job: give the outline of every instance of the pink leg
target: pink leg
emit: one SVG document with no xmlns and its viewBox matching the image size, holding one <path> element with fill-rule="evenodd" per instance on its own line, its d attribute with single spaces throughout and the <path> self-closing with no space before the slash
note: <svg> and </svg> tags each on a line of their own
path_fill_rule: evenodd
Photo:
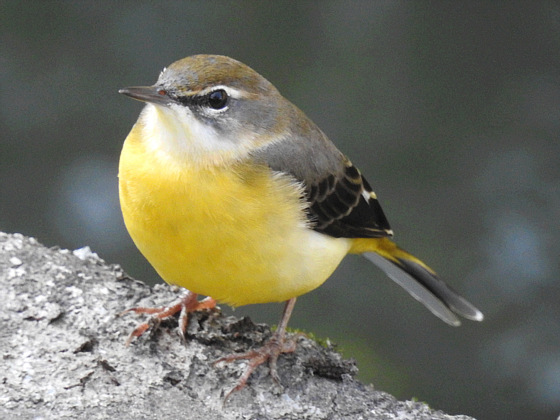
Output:
<svg viewBox="0 0 560 420">
<path fill-rule="evenodd" d="M 280 354 L 294 352 L 296 348 L 296 342 L 285 340 L 285 334 L 288 322 L 296 301 L 296 297 L 287 301 L 282 317 L 277 329 L 272 336 L 261 348 L 243 353 L 226 356 L 215 361 L 214 364 L 222 362 L 230 362 L 243 359 L 249 361 L 247 369 L 241 377 L 237 385 L 227 393 L 223 403 L 235 392 L 244 388 L 250 376 L 258 366 L 268 361 L 270 370 L 270 374 L 275 381 L 279 383 L 279 377 L 277 371 L 277 360 Z"/>
<path fill-rule="evenodd" d="M 156 308 L 152 307 L 136 307 L 128 309 L 118 315 L 123 315 L 130 312 L 134 312 L 138 314 L 152 314 L 153 316 L 150 321 L 138 325 L 131 333 L 126 342 L 127 347 L 135 337 L 139 337 L 150 328 L 154 321 L 158 322 L 171 317 L 180 312 L 179 323 L 179 331 L 184 338 L 188 322 L 188 314 L 197 311 L 208 309 L 212 309 L 216 307 L 216 302 L 213 298 L 208 297 L 199 302 L 197 299 L 197 294 L 189 291 L 176 303 L 170 306 Z"/>
</svg>

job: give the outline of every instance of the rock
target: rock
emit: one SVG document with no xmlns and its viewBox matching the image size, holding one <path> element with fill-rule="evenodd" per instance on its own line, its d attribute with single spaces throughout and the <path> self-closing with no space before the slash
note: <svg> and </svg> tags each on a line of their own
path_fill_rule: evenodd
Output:
<svg viewBox="0 0 560 420">
<path fill-rule="evenodd" d="M 357 369 L 353 361 L 345 360 L 331 347 L 325 348 L 303 335 L 296 336 L 298 347 L 295 353 L 280 356 L 278 366 L 282 385 L 276 384 L 268 374 L 268 368 L 260 367 L 252 376 L 247 387 L 235 393 L 224 403 L 224 395 L 235 386 L 246 365 L 242 362 L 214 365 L 213 360 L 235 351 L 243 351 L 262 342 L 271 335 L 269 326 L 253 324 L 248 318 L 225 317 L 218 311 L 198 313 L 190 318 L 186 343 L 178 337 L 176 320 L 165 321 L 157 328 L 125 346 L 126 337 L 143 318 L 132 314 L 116 315 L 130 306 L 165 306 L 177 298 L 179 289 L 161 285 L 151 288 L 127 276 L 119 266 L 107 264 L 88 248 L 73 251 L 44 247 L 34 239 L 18 234 L 0 233 L 0 318 L 2 322 L 0 335 L 0 419 L 164 419 L 168 420 L 215 419 L 469 419 L 465 416 L 449 416 L 420 402 L 398 401 L 390 395 L 367 386 L 354 379 Z"/>
</svg>

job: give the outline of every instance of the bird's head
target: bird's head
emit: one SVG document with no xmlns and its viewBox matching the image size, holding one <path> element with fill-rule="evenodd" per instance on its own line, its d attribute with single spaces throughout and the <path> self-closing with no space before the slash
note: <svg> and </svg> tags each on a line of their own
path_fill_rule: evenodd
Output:
<svg viewBox="0 0 560 420">
<path fill-rule="evenodd" d="M 247 155 L 250 151 L 276 140 L 284 135 L 291 118 L 293 105 L 281 96 L 277 89 L 266 79 L 246 65 L 229 57 L 214 55 L 195 55 L 175 62 L 161 72 L 157 82 L 151 86 L 130 87 L 122 89 L 118 92 L 148 104 L 138 121 L 145 131 L 143 137 L 151 142 L 150 146 L 157 151 L 169 153 L 176 157 L 212 164 L 215 159 L 222 160 L 237 159 Z"/>
</svg>

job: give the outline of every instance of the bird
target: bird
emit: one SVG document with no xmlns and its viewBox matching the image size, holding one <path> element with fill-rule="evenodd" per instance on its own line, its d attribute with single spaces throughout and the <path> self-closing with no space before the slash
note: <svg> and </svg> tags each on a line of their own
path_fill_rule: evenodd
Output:
<svg viewBox="0 0 560 420">
<path fill-rule="evenodd" d="M 165 282 L 186 289 L 178 302 L 163 308 L 135 307 L 125 311 L 151 315 L 159 320 L 179 314 L 179 330 L 184 336 L 190 312 L 215 308 L 218 303 L 236 306 L 261 303 L 286 302 L 278 327 L 262 347 L 218 359 L 216 363 L 247 359 L 248 365 L 236 386 L 228 394 L 241 390 L 257 367 L 268 362 L 270 375 L 278 382 L 277 361 L 280 354 L 294 352 L 297 344 L 285 334 L 297 298 L 324 284 L 347 254 L 361 254 L 448 325 L 458 326 L 461 318 L 482 322 L 483 314 L 438 277 L 429 266 L 396 245 L 392 238 L 393 232 L 375 193 L 362 173 L 304 113 L 281 94 L 273 84 L 247 65 L 227 56 L 200 54 L 181 59 L 163 69 L 154 85 L 123 88 L 118 92 L 146 104 L 124 142 L 119 164 L 119 198 L 124 221 L 133 242 Z M 127 344 L 150 328 L 150 322 L 138 326 L 129 336 Z"/>
</svg>

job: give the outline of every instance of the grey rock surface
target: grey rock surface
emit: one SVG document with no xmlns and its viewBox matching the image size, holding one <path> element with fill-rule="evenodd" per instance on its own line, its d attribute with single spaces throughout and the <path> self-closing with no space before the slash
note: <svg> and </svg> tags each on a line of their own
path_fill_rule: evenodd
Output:
<svg viewBox="0 0 560 420">
<path fill-rule="evenodd" d="M 331 348 L 324 348 L 304 336 L 297 337 L 298 349 L 294 354 L 284 355 L 279 359 L 279 372 L 283 386 L 277 384 L 269 377 L 267 367 L 260 367 L 251 378 L 247 387 L 236 393 L 224 404 L 224 394 L 235 386 L 246 365 L 242 362 L 213 366 L 212 362 L 222 356 L 257 345 L 270 336 L 269 326 L 253 324 L 248 318 L 224 317 L 217 311 L 194 314 L 190 320 L 186 343 L 178 337 L 176 320 L 165 321 L 151 333 L 147 333 L 127 348 L 124 344 L 127 336 L 142 318 L 131 314 L 116 316 L 124 309 L 134 306 L 155 306 L 168 304 L 176 299 L 179 290 L 163 285 L 151 288 L 128 277 L 119 266 L 110 266 L 87 248 L 71 251 L 44 247 L 32 238 L 0 232 L 0 355 L 0 419 L 7 419 L 256 419 L 470 419 L 465 416 L 451 416 L 432 410 L 423 403 L 397 400 L 389 394 L 375 390 L 353 379 L 358 369 L 352 361 L 345 360 Z"/>
</svg>

